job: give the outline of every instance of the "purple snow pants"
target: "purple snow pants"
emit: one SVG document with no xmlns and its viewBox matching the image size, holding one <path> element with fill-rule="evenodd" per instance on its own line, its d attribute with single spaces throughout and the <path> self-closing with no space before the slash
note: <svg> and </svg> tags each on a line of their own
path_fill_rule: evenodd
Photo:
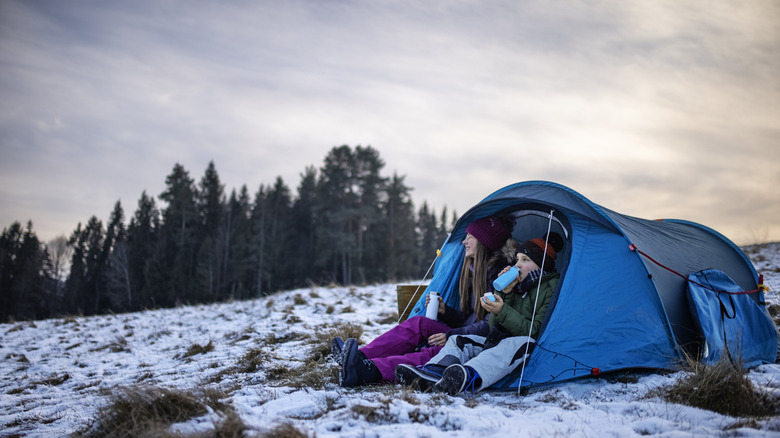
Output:
<svg viewBox="0 0 780 438">
<path fill-rule="evenodd" d="M 381 374 L 383 381 L 395 382 L 394 371 L 397 365 L 404 364 L 415 366 L 424 365 L 444 347 L 440 346 L 426 346 L 428 337 L 436 333 L 446 333 L 451 328 L 443 323 L 428 318 L 424 316 L 415 316 L 404 321 L 381 335 L 360 350 L 366 357 L 374 362 Z M 424 346 L 418 351 L 414 351 L 421 345 Z"/>
</svg>

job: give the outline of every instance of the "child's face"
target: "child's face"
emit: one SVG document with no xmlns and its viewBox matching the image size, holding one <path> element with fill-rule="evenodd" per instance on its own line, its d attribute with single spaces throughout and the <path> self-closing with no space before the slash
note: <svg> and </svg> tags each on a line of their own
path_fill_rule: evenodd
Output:
<svg viewBox="0 0 780 438">
<path fill-rule="evenodd" d="M 529 256 L 521 252 L 517 252 L 517 261 L 516 266 L 520 269 L 520 274 L 519 278 L 521 281 L 525 279 L 529 272 L 536 270 L 540 268 Z"/>
</svg>

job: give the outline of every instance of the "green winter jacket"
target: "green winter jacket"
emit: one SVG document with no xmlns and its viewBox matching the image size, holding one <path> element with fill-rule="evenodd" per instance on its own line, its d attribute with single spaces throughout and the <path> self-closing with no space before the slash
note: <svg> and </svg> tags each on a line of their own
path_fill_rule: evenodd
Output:
<svg viewBox="0 0 780 438">
<path fill-rule="evenodd" d="M 535 282 L 525 295 L 515 290 L 507 293 L 497 292 L 504 301 L 504 305 L 498 314 L 489 314 L 490 333 L 487 337 L 495 344 L 501 339 L 512 336 L 528 336 L 531 323 L 534 302 L 536 297 L 538 282 Z M 538 303 L 533 320 L 533 327 L 530 331 L 530 337 L 536 339 L 541 325 L 544 320 L 547 311 L 554 291 L 559 280 L 559 274 L 555 272 L 540 278 L 541 284 L 538 295 Z"/>
</svg>

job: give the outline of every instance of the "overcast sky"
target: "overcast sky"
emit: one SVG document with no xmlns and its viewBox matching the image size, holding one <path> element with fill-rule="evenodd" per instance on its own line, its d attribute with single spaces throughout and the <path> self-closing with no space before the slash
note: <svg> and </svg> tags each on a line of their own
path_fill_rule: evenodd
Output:
<svg viewBox="0 0 780 438">
<path fill-rule="evenodd" d="M 321 167 L 328 150 L 341 145 L 375 147 L 385 161 L 384 176 L 405 175 L 417 208 L 425 201 L 440 214 L 443 207 L 460 214 L 496 189 L 519 181 L 539 179 L 562 183 L 604 207 L 640 218 L 685 218 L 714 228 L 739 244 L 780 238 L 780 1 L 533 1 L 447 0 L 433 1 L 349 0 L 237 1 L 0 1 L 0 229 L 29 219 L 41 240 L 69 233 L 94 214 L 106 223 L 115 202 L 120 199 L 129 219 L 142 193 L 159 196 L 175 164 L 180 162 L 197 182 L 212 159 L 228 193 L 246 184 L 251 194 L 281 176 L 294 193 L 306 166 Z"/>
</svg>

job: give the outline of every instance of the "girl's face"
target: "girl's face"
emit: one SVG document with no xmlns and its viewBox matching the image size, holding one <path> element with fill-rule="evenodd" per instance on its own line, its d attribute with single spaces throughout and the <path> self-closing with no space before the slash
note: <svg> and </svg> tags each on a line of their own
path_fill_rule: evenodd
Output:
<svg viewBox="0 0 780 438">
<path fill-rule="evenodd" d="M 517 252 L 517 261 L 516 266 L 520 269 L 520 274 L 519 278 L 521 281 L 525 279 L 529 272 L 540 269 L 540 267 L 527 255 L 521 252 Z"/>
<path fill-rule="evenodd" d="M 462 243 L 465 247 L 465 257 L 475 257 L 478 242 L 476 238 L 470 234 L 467 234 Z"/>
</svg>

